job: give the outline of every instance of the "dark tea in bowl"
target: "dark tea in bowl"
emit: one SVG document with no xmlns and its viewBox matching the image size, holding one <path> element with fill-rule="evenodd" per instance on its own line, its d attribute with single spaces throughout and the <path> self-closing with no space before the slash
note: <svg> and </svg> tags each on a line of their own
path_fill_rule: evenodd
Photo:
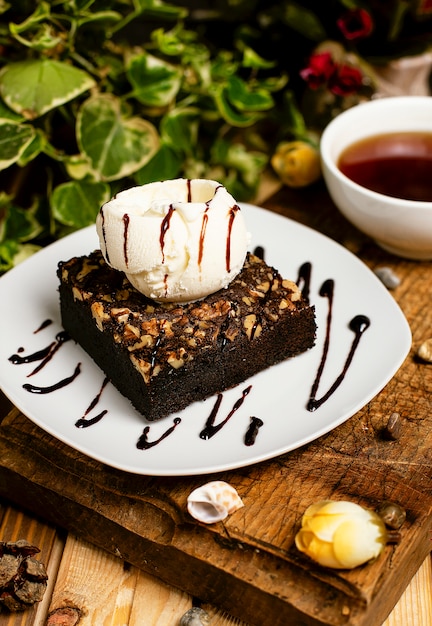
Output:
<svg viewBox="0 0 432 626">
<path fill-rule="evenodd" d="M 325 129 L 321 139 L 321 155 L 324 178 L 329 192 L 339 211 L 360 230 L 374 239 L 378 245 L 390 252 L 406 258 L 425 260 L 432 259 L 432 97 L 407 96 L 383 98 L 357 105 L 336 117 Z"/>
<path fill-rule="evenodd" d="M 432 202 L 432 132 L 396 132 L 376 135 L 357 141 L 346 148 L 339 157 L 338 166 L 342 173 L 356 183 L 378 193 L 398 198 L 423 202 Z"/>
</svg>

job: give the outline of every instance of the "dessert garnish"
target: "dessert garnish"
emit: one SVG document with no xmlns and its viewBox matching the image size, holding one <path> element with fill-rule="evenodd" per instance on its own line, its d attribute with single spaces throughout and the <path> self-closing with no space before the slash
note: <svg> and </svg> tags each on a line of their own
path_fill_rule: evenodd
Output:
<svg viewBox="0 0 432 626">
<path fill-rule="evenodd" d="M 227 286 L 243 267 L 247 251 L 249 237 L 240 207 L 224 186 L 215 181 L 204 179 L 176 179 L 148 184 L 122 191 L 101 208 L 96 221 L 101 250 L 108 265 L 123 272 L 136 289 L 153 300 L 180 303 L 198 300 Z"/>
</svg>

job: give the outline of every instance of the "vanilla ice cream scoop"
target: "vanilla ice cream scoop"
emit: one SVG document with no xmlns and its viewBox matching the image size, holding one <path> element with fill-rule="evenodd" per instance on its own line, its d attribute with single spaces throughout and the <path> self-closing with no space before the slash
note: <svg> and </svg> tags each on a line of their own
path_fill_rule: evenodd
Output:
<svg viewBox="0 0 432 626">
<path fill-rule="evenodd" d="M 215 181 L 203 179 L 176 179 L 134 187 L 119 193 L 102 207 L 97 217 L 96 224 L 101 249 L 106 261 L 111 267 L 124 272 L 131 283 L 143 294 L 157 301 L 193 302 L 227 286 L 240 271 L 244 263 L 249 241 L 249 237 L 241 210 L 234 199 L 222 185 Z"/>
</svg>

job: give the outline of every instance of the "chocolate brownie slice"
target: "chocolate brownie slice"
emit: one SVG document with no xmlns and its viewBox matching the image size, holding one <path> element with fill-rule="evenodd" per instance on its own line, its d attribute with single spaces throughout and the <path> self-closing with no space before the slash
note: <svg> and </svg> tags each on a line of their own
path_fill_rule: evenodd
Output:
<svg viewBox="0 0 432 626">
<path fill-rule="evenodd" d="M 166 303 L 161 304 L 147 298 L 133 287 L 123 273 L 109 267 L 98 249 L 88 255 L 59 263 L 58 272 L 62 323 L 73 339 L 79 343 L 105 373 L 117 389 L 149 420 L 155 420 L 183 409 L 191 403 L 232 387 L 271 365 L 304 352 L 314 345 L 316 329 L 314 310 L 304 299 L 296 284 L 282 278 L 279 272 L 254 255 L 248 253 L 243 269 L 228 287 L 195 302 L 186 304 Z"/>
</svg>

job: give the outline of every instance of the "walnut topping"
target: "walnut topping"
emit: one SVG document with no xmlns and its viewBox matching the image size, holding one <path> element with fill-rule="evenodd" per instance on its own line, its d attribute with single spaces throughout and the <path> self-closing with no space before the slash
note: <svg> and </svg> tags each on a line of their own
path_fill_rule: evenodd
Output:
<svg viewBox="0 0 432 626">
<path fill-rule="evenodd" d="M 75 300 L 83 301 L 84 299 L 82 292 L 82 291 L 75 286 L 72 289 L 72 291 L 74 299 Z"/>
<path fill-rule="evenodd" d="M 116 318 L 119 323 L 126 323 L 128 320 L 131 313 L 130 309 L 128 308 L 112 308 L 111 311 L 111 315 Z"/>
<path fill-rule="evenodd" d="M 191 310 L 191 315 L 198 319 L 203 319 L 212 320 L 219 317 L 226 316 L 230 310 L 231 306 L 229 302 L 225 300 L 221 300 L 211 304 L 201 301 L 199 306 L 196 307 Z"/>
<path fill-rule="evenodd" d="M 153 347 L 155 344 L 155 338 L 148 334 L 146 335 L 142 335 L 139 341 L 135 343 L 128 347 L 129 352 L 130 351 L 135 351 L 140 349 L 145 348 Z"/>
<path fill-rule="evenodd" d="M 162 333 L 167 337 L 171 337 L 173 334 L 171 322 L 168 320 L 159 320 L 156 318 L 151 318 L 150 320 L 146 320 L 141 323 L 141 329 L 145 332 L 143 333 L 151 335 L 154 337 L 158 337 Z"/>
<path fill-rule="evenodd" d="M 137 370 L 142 376 L 145 382 L 148 383 L 150 382 L 151 378 L 156 376 L 160 373 L 161 369 L 160 365 L 156 365 L 152 367 L 151 363 L 141 358 L 135 357 L 137 356 L 132 353 L 130 357 L 133 364 Z"/>
<path fill-rule="evenodd" d="M 283 310 L 284 309 L 288 308 L 290 305 L 289 301 L 285 300 L 287 299 L 282 299 L 279 303 L 279 309 Z"/>
<path fill-rule="evenodd" d="M 178 369 L 184 365 L 187 359 L 187 353 L 185 349 L 184 348 L 180 348 L 177 352 L 173 352 L 169 354 L 167 360 L 168 362 L 173 368 Z"/>
<path fill-rule="evenodd" d="M 224 335 L 225 339 L 226 339 L 232 342 L 238 334 L 239 332 L 238 328 L 237 328 L 233 326 L 231 327 L 229 327 L 225 330 Z"/>
<path fill-rule="evenodd" d="M 114 341 L 128 350 L 132 362 L 147 383 L 164 368 L 180 369 L 195 357 L 197 351 L 202 352 L 236 341 L 242 335 L 252 341 L 274 326 L 280 319 L 303 306 L 301 291 L 293 281 L 285 280 L 274 270 L 257 257 L 249 254 L 243 272 L 224 289 L 202 300 L 188 304 L 168 303 L 158 304 L 138 293 L 125 276 L 106 265 L 101 253 L 97 251 L 91 255 L 85 271 L 81 271 L 83 262 L 76 259 L 61 268 L 62 276 L 72 287 L 74 296 L 90 309 L 99 330 L 110 334 Z M 86 271 L 92 266 L 99 267 L 97 271 Z"/>
<path fill-rule="evenodd" d="M 91 306 L 91 311 L 94 319 L 99 330 L 103 332 L 103 325 L 104 321 L 110 320 L 109 314 L 105 312 L 102 302 L 94 302 Z"/>
<path fill-rule="evenodd" d="M 245 317 L 244 321 L 244 325 L 246 332 L 247 336 L 250 340 L 256 338 L 261 334 L 262 328 L 261 324 L 257 320 L 257 316 L 254 314 L 250 314 Z"/>
<path fill-rule="evenodd" d="M 99 264 L 91 263 L 87 258 L 83 264 L 81 271 L 77 273 L 76 277 L 78 281 L 82 281 L 83 278 L 87 276 L 90 272 L 99 268 Z"/>
<path fill-rule="evenodd" d="M 128 289 L 120 289 L 116 294 L 116 301 L 118 301 L 118 302 L 126 300 L 130 295 L 130 290 Z"/>
<path fill-rule="evenodd" d="M 300 289 L 296 283 L 292 281 L 285 279 L 282 282 L 282 286 L 284 289 L 288 289 L 292 292 L 291 296 L 291 300 L 294 302 L 300 300 L 302 294 Z"/>
<path fill-rule="evenodd" d="M 140 336 L 140 332 L 138 328 L 129 323 L 125 325 L 124 332 L 123 336 L 126 341 L 130 341 L 135 339 Z"/>
</svg>

